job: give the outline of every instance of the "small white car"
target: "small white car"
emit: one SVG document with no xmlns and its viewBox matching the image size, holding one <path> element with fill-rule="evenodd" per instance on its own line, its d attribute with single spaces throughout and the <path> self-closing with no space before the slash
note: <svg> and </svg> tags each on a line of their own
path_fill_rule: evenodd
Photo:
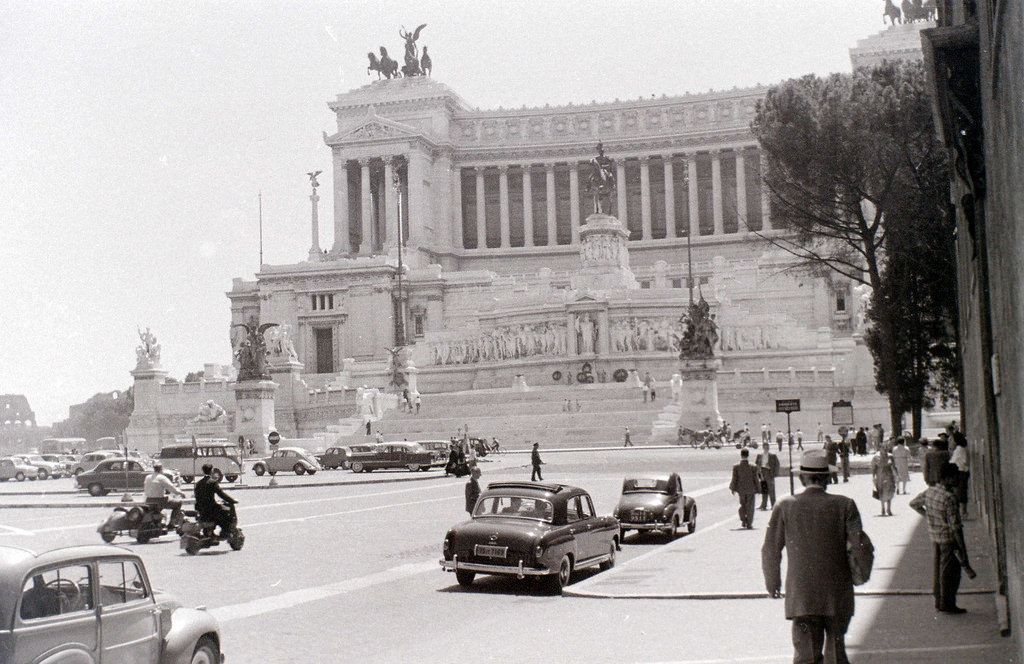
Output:
<svg viewBox="0 0 1024 664">
<path fill-rule="evenodd" d="M 0 460 L 0 481 L 14 480 L 18 481 L 33 480 L 37 479 L 39 472 L 37 468 L 26 463 L 18 457 L 7 457 Z"/>
<path fill-rule="evenodd" d="M 254 461 L 251 468 L 256 475 L 261 476 L 267 473 L 274 475 L 279 472 L 293 472 L 297 475 L 309 474 L 314 475 L 321 467 L 317 460 L 303 448 L 295 447 L 283 447 L 274 451 L 271 456 Z"/>
<path fill-rule="evenodd" d="M 223 664 L 218 620 L 204 610 L 185 608 L 172 596 L 153 589 L 141 558 L 125 548 L 99 545 L 62 548 L 38 554 L 26 549 L 0 545 L 0 654 L 5 662 L 71 662 L 90 664 L 130 662 L 134 664 Z"/>
<path fill-rule="evenodd" d="M 41 456 L 37 454 L 18 454 L 12 456 L 20 459 L 27 465 L 35 467 L 38 471 L 37 476 L 39 480 L 52 479 L 56 479 L 63 476 L 64 473 L 62 465 L 58 462 L 51 462 L 46 460 Z"/>
</svg>

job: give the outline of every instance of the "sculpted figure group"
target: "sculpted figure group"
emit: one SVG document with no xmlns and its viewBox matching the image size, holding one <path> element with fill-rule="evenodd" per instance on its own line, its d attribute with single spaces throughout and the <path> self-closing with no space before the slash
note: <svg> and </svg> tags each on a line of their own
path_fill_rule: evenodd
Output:
<svg viewBox="0 0 1024 664">
<path fill-rule="evenodd" d="M 887 18 L 891 25 L 924 21 L 936 20 L 937 12 L 936 0 L 902 0 L 901 6 L 897 7 L 892 0 L 885 0 L 885 7 L 883 13 L 883 23 Z"/>
<path fill-rule="evenodd" d="M 138 330 L 141 343 L 136 349 L 138 367 L 155 367 L 159 365 L 161 348 L 155 336 L 147 326 L 145 331 Z"/>
<path fill-rule="evenodd" d="M 398 62 L 389 56 L 387 50 L 384 46 L 379 46 L 380 56 L 379 60 L 372 51 L 368 53 L 369 64 L 367 70 L 367 74 L 376 70 L 379 80 L 382 76 L 387 79 L 425 75 L 429 76 L 432 69 L 432 61 L 427 51 L 427 47 L 424 45 L 421 57 L 416 43 L 422 30 L 427 24 L 422 24 L 410 33 L 403 28 L 398 32 L 404 41 L 404 64 L 399 72 Z"/>
<path fill-rule="evenodd" d="M 269 379 L 270 375 L 267 366 L 267 357 L 268 353 L 266 335 L 267 330 L 277 326 L 276 322 L 260 324 L 257 316 L 252 315 L 247 323 L 236 324 L 232 327 L 233 331 L 239 328 L 244 329 L 244 335 L 239 334 L 236 339 L 234 355 L 239 363 L 238 381 L 259 380 Z"/>
<path fill-rule="evenodd" d="M 599 235 L 588 238 L 580 245 L 581 259 L 584 263 L 599 261 L 612 261 L 616 263 L 622 262 L 620 261 L 623 249 L 622 244 L 613 237 L 606 235 Z"/>
<path fill-rule="evenodd" d="M 565 324 L 539 323 L 500 327 L 483 333 L 475 337 L 456 340 L 433 342 L 430 346 L 431 363 L 435 365 L 453 365 L 492 361 L 518 359 L 536 356 L 556 356 L 566 354 L 567 345 Z"/>
</svg>

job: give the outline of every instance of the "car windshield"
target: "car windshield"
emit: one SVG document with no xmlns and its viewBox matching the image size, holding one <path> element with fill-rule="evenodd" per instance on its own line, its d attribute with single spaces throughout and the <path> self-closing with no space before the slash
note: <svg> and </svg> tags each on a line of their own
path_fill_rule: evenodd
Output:
<svg viewBox="0 0 1024 664">
<path fill-rule="evenodd" d="M 501 496 L 487 496 L 479 501 L 473 513 L 474 518 L 487 518 L 496 517 L 535 520 L 550 523 L 553 518 L 553 505 L 549 501 L 533 497 L 499 495 Z"/>
<path fill-rule="evenodd" d="M 662 493 L 666 494 L 670 493 L 670 486 L 668 480 L 664 479 L 646 478 L 625 479 L 623 489 L 623 493 Z"/>
</svg>

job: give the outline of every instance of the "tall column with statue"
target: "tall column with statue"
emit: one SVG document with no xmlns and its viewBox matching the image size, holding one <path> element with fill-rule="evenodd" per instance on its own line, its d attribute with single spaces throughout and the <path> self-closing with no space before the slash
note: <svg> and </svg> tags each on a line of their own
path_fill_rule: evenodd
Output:
<svg viewBox="0 0 1024 664">
<path fill-rule="evenodd" d="M 128 426 L 125 431 L 125 441 L 127 446 L 152 454 L 162 448 L 162 436 L 166 436 L 168 442 L 173 440 L 173 431 L 163 431 L 159 406 L 161 386 L 163 385 L 168 372 L 162 368 L 160 358 L 161 348 L 154 333 L 147 327 L 145 331 L 139 330 L 140 345 L 136 347 L 137 361 L 135 368 L 130 372 L 134 379 L 133 391 L 134 407 Z"/>
</svg>

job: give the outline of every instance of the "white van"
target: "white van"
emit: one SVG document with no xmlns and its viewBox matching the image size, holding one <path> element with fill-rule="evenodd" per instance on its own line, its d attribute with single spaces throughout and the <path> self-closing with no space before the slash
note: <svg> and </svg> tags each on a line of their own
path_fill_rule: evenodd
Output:
<svg viewBox="0 0 1024 664">
<path fill-rule="evenodd" d="M 197 477 L 202 476 L 202 466 L 208 463 L 214 466 L 212 476 L 217 480 L 226 479 L 230 482 L 235 482 L 244 471 L 241 452 L 237 444 L 224 440 L 202 440 L 195 442 L 178 442 L 167 445 L 154 457 L 154 461 L 160 461 L 165 469 L 172 469 L 180 473 L 184 482 L 191 482 Z"/>
</svg>

